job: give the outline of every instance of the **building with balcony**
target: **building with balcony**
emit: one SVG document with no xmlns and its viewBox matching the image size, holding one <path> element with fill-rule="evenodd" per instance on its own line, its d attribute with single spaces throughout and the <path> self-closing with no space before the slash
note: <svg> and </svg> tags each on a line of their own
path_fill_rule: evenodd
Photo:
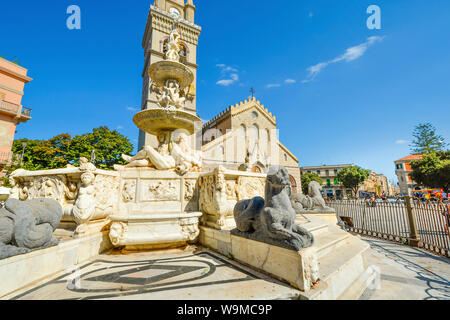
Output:
<svg viewBox="0 0 450 320">
<path fill-rule="evenodd" d="M 14 63 L 0 57 L 0 175 L 1 175 L 4 167 L 11 161 L 12 155 L 11 150 L 16 130 L 16 126 L 31 119 L 31 109 L 25 107 L 21 105 L 25 84 L 33 80 L 27 76 L 28 70 Z"/>
<path fill-rule="evenodd" d="M 400 193 L 407 195 L 412 195 L 412 192 L 417 189 L 420 189 L 420 186 L 412 179 L 410 175 L 413 171 L 410 163 L 414 160 L 418 160 L 422 159 L 422 155 L 411 155 L 394 161 L 395 166 L 396 170 L 396 174 L 398 178 L 400 190 Z"/>
</svg>

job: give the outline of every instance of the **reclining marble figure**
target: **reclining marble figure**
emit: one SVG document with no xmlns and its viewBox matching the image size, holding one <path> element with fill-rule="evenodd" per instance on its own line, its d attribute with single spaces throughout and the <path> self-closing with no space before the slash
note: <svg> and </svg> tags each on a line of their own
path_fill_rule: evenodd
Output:
<svg viewBox="0 0 450 320">
<path fill-rule="evenodd" d="M 296 213 L 292 207 L 289 195 L 290 186 L 291 186 L 289 175 L 286 169 L 281 166 L 274 166 L 269 169 L 265 190 L 265 199 L 258 197 L 251 199 L 238 202 L 234 209 L 234 216 L 236 221 L 237 229 L 232 230 L 232 234 L 298 251 L 304 248 L 312 246 L 314 239 L 313 235 L 305 229 L 300 226 L 295 224 Z"/>
<path fill-rule="evenodd" d="M 51 199 L 35 199 L 26 201 L 22 201 L 15 199 L 10 199 L 5 203 L 5 207 L 0 209 L 0 259 L 4 259 L 13 256 L 26 253 L 33 250 L 50 247 L 58 244 L 60 240 L 52 238 L 53 233 L 59 224 L 63 213 L 61 205 L 55 200 Z"/>
<path fill-rule="evenodd" d="M 133 157 L 126 155 L 122 155 L 122 158 L 129 163 L 123 167 L 127 168 L 140 167 L 153 167 L 159 170 L 167 170 L 174 169 L 183 174 L 189 171 L 199 172 L 202 166 L 202 160 L 201 155 L 191 149 L 188 143 L 188 136 L 181 132 L 173 142 L 170 133 L 166 132 L 158 136 L 160 144 L 157 150 L 150 146 L 145 146 L 137 155 Z M 115 165 L 115 170 L 121 170 L 122 166 Z"/>
<path fill-rule="evenodd" d="M 334 213 L 335 211 L 333 208 L 326 206 L 325 200 L 323 198 L 321 192 L 322 188 L 319 183 L 315 181 L 311 181 L 308 187 L 308 195 L 300 194 L 293 194 L 291 197 L 292 206 L 297 213 Z"/>
</svg>

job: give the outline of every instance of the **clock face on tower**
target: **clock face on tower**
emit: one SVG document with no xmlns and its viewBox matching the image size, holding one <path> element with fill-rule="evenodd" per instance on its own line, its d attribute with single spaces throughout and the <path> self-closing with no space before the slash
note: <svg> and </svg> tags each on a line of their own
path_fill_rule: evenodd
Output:
<svg viewBox="0 0 450 320">
<path fill-rule="evenodd" d="M 171 15 L 173 15 L 177 18 L 181 17 L 180 16 L 180 14 L 179 10 L 173 7 L 169 9 L 171 10 L 169 11 Z"/>
</svg>

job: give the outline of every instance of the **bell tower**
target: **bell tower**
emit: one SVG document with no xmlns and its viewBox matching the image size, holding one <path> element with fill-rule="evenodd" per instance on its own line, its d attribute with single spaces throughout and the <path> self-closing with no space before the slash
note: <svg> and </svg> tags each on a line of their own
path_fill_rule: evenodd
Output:
<svg viewBox="0 0 450 320">
<path fill-rule="evenodd" d="M 142 74 L 143 80 L 143 86 L 141 110 L 159 108 L 157 100 L 155 88 L 149 76 L 148 71 L 149 66 L 154 63 L 165 59 L 165 55 L 170 34 L 174 24 L 178 19 L 178 26 L 181 40 L 180 43 L 180 62 L 186 65 L 194 73 L 194 80 L 192 84 L 186 91 L 186 101 L 184 110 L 195 115 L 197 113 L 196 104 L 197 66 L 196 62 L 198 41 L 201 31 L 201 27 L 195 24 L 195 6 L 192 0 L 155 0 L 154 4 L 150 6 L 146 27 L 142 44 L 144 50 L 145 60 L 144 70 Z M 140 130 L 138 147 L 139 151 L 144 145 L 158 146 L 157 141 L 155 137 Z"/>
</svg>

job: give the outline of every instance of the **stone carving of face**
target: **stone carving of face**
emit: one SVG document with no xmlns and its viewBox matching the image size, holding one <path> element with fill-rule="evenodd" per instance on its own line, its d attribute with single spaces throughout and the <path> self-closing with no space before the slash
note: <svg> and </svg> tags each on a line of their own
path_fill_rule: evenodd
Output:
<svg viewBox="0 0 450 320">
<path fill-rule="evenodd" d="M 81 181 L 84 187 L 91 185 L 94 180 L 94 176 L 95 177 L 92 173 L 85 173 L 81 175 Z"/>
</svg>

